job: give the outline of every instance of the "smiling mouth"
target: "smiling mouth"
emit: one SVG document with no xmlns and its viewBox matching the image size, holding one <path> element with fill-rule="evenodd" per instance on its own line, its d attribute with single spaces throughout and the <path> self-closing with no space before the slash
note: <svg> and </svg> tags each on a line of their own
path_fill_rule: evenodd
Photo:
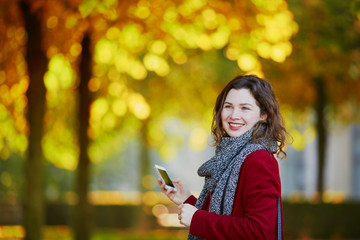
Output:
<svg viewBox="0 0 360 240">
<path fill-rule="evenodd" d="M 229 123 L 229 125 L 230 129 L 235 130 L 237 130 L 244 126 L 246 124 L 236 123 Z"/>
</svg>

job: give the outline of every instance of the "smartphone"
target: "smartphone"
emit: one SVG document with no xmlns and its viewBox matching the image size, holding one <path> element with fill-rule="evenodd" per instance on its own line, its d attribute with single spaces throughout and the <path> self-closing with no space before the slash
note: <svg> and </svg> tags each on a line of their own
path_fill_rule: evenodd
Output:
<svg viewBox="0 0 360 240">
<path fill-rule="evenodd" d="M 158 174 L 162 180 L 165 184 L 165 189 L 167 189 L 172 188 L 175 193 L 177 191 L 170 178 L 168 174 L 166 169 L 163 167 L 155 164 L 155 167 L 158 173 Z"/>
</svg>

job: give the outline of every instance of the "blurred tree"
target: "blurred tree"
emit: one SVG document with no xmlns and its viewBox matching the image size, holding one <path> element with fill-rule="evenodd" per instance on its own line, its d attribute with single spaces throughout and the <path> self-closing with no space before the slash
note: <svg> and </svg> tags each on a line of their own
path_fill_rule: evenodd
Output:
<svg viewBox="0 0 360 240">
<path fill-rule="evenodd" d="M 25 112 L 27 102 L 26 93 L 28 86 L 28 80 L 26 76 L 26 69 L 24 57 L 25 47 L 25 31 L 23 27 L 22 15 L 17 4 L 11 1 L 1 1 L 0 4 L 0 95 L 0 186 L 1 196 L 1 203 L 18 204 L 22 197 L 19 193 L 23 182 L 21 176 L 23 176 L 23 163 L 22 158 L 24 157 L 27 147 L 27 139 L 28 127 L 26 119 Z"/>
<path fill-rule="evenodd" d="M 24 218 L 24 225 L 26 232 L 26 239 L 36 240 L 42 238 L 42 233 L 41 229 L 44 221 L 44 184 L 43 161 L 44 161 L 41 144 L 43 131 L 43 121 L 45 105 L 45 94 L 46 90 L 44 84 L 43 77 L 46 71 L 47 59 L 42 48 L 42 40 L 41 25 L 35 14 L 31 11 L 29 5 L 24 1 L 20 2 L 24 17 L 25 29 L 27 33 L 27 50 L 25 55 L 25 59 L 27 63 L 29 79 L 29 86 L 27 91 L 28 107 L 28 117 L 29 131 L 27 157 L 25 167 L 25 185 Z"/>
<path fill-rule="evenodd" d="M 75 220 L 75 239 L 90 239 L 91 223 L 92 218 L 90 206 L 88 201 L 88 197 L 89 173 L 90 159 L 88 153 L 89 140 L 87 132 L 89 126 L 90 106 L 91 102 L 90 93 L 88 89 L 88 84 L 92 74 L 91 67 L 92 61 L 90 46 L 90 37 L 86 34 L 82 42 L 82 52 L 79 73 L 80 77 L 79 92 L 79 133 L 78 132 L 80 153 L 77 169 L 77 176 L 76 187 L 78 195 L 78 201 Z M 84 217 L 91 217 L 84 221 Z"/>
<path fill-rule="evenodd" d="M 317 133 L 318 147 L 318 169 L 317 184 L 318 198 L 321 202 L 324 189 L 324 178 L 325 156 L 328 132 L 332 120 L 348 123 L 359 120 L 358 108 L 360 101 L 358 91 L 360 84 L 360 2 L 356 0 L 352 1 L 304 1 L 290 0 L 289 5 L 295 15 L 295 20 L 300 24 L 299 32 L 292 40 L 294 47 L 293 54 L 282 64 L 277 64 L 273 62 L 267 62 L 265 72 L 273 80 L 281 102 L 301 111 L 309 112 L 310 107 L 314 112 L 314 124 Z"/>
</svg>

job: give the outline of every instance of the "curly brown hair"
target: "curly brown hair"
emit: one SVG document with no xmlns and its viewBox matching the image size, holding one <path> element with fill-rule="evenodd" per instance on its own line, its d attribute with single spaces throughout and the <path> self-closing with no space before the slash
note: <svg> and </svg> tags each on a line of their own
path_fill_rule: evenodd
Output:
<svg viewBox="0 0 360 240">
<path fill-rule="evenodd" d="M 245 75 L 243 76 L 237 76 L 227 84 L 217 98 L 214 110 L 212 125 L 212 134 L 215 141 L 214 145 L 216 146 L 220 144 L 223 137 L 227 135 L 222 125 L 221 115 L 226 97 L 231 89 L 248 89 L 251 93 L 260 109 L 260 115 L 266 114 L 267 116 L 266 120 L 261 120 L 254 126 L 254 130 L 252 138 L 253 142 L 259 143 L 261 138 L 269 140 L 269 150 L 272 144 L 276 143 L 278 147 L 274 154 L 276 153 L 278 158 L 285 158 L 286 154 L 284 150 L 288 134 L 282 117 L 279 108 L 279 104 L 276 98 L 272 87 L 270 83 L 254 75 Z M 260 131 L 261 128 L 265 129 Z"/>
</svg>

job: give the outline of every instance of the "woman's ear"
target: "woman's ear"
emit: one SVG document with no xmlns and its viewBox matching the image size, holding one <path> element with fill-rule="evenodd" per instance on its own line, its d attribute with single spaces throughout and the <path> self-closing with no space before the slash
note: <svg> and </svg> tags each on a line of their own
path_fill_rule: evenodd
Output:
<svg viewBox="0 0 360 240">
<path fill-rule="evenodd" d="M 267 117 L 267 114 L 265 113 L 260 116 L 260 120 L 265 121 L 266 121 Z"/>
</svg>

